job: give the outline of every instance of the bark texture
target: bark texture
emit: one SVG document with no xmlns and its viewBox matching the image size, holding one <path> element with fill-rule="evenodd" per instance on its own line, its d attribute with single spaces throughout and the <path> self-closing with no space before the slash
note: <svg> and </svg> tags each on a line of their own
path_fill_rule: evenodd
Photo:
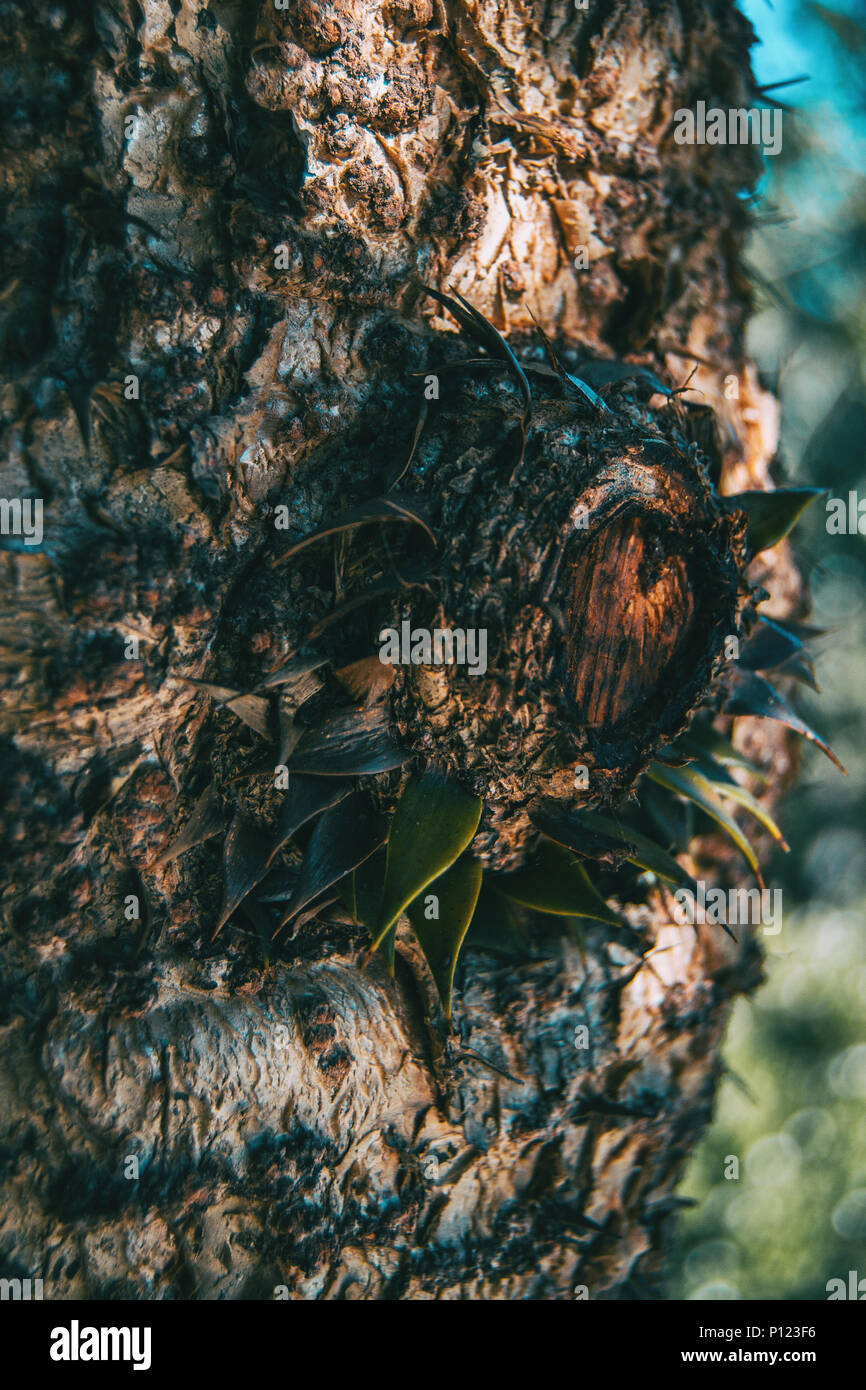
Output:
<svg viewBox="0 0 866 1390">
<path fill-rule="evenodd" d="M 45 498 L 44 545 L 4 540 L 0 665 L 7 872 L 2 943 L 3 1274 L 43 1277 L 47 1297 L 270 1297 L 279 1285 L 293 1298 L 570 1298 L 583 1285 L 593 1299 L 657 1295 L 679 1175 L 710 1115 L 728 1005 L 761 971 L 755 943 L 673 926 L 657 895 L 627 906 L 642 949 L 592 928 L 583 949 L 551 930 L 528 961 L 472 950 L 459 966 L 454 1033 L 444 1030 L 418 950 L 401 928 L 394 979 L 377 960 L 363 969 L 364 935 L 336 919 L 299 934 L 264 963 L 252 934 L 237 922 L 212 941 L 221 903 L 219 841 L 157 865 L 214 768 L 226 815 L 233 797 L 267 821 L 274 801 L 230 777 L 262 751 L 256 735 L 188 685 L 191 677 L 245 689 L 326 619 L 346 577 L 338 548 L 327 588 L 320 559 L 275 569 L 274 507 L 287 505 L 295 537 L 392 481 L 409 455 L 419 397 L 406 372 L 429 370 L 452 323 L 412 282 L 458 291 L 523 347 L 535 316 L 559 345 L 638 360 L 679 385 L 691 369 L 718 421 L 723 492 L 764 484 L 775 447 L 775 411 L 741 354 L 747 292 L 739 261 L 758 155 L 746 146 L 706 151 L 672 143 L 673 111 L 700 98 L 723 107 L 752 105 L 748 24 L 722 0 L 590 0 L 590 5 L 449 0 L 234 3 L 230 0 L 96 0 L 85 17 L 76 6 L 3 3 L 6 233 L 0 327 L 10 370 L 2 392 L 3 496 Z M 755 565 L 781 614 L 797 603 L 797 580 L 782 550 Z M 791 770 L 786 741 L 761 725 L 744 733 L 778 785 Z M 454 479 L 470 473 L 472 438 L 453 438 Z M 669 583 L 684 613 L 690 601 L 681 566 Z M 140 898 L 143 920 L 126 920 L 128 895 Z"/>
</svg>

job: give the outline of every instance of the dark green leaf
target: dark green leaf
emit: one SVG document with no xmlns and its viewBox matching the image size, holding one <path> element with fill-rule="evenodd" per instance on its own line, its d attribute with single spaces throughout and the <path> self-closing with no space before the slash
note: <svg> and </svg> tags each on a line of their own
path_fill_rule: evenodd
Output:
<svg viewBox="0 0 866 1390">
<path fill-rule="evenodd" d="M 693 766 L 694 770 L 702 774 L 720 797 L 729 799 L 746 809 L 764 826 L 785 851 L 789 848 L 778 826 L 768 811 L 747 788 L 740 784 L 724 766 L 705 751 L 698 749 Z"/>
<path fill-rule="evenodd" d="M 789 618 L 783 619 L 777 618 L 773 620 L 777 626 L 782 627 L 805 643 L 811 640 L 825 636 L 835 632 L 837 628 L 824 628 Z"/>
<path fill-rule="evenodd" d="M 631 826 L 620 826 L 616 821 L 597 812 L 581 810 L 575 813 L 576 830 L 575 839 L 579 838 L 581 826 L 585 826 L 588 832 L 595 833 L 619 840 L 623 845 L 626 859 L 642 869 L 654 873 L 660 878 L 686 886 L 693 887 L 693 879 L 667 851 Z M 569 848 L 573 847 L 561 840 Z"/>
<path fill-rule="evenodd" d="M 388 832 L 387 818 L 380 814 L 366 795 L 356 792 L 325 811 L 315 827 L 304 857 L 296 889 L 286 908 L 280 923 L 281 928 L 320 894 L 355 869 L 384 843 Z"/>
<path fill-rule="evenodd" d="M 299 867 L 294 867 L 288 870 L 269 871 L 267 879 L 259 889 L 256 895 L 257 900 L 263 903 L 285 902 L 289 900 L 294 892 L 297 885 L 299 874 Z"/>
<path fill-rule="evenodd" d="M 291 708 L 287 708 L 284 702 L 280 701 L 278 708 L 279 745 L 278 764 L 287 768 L 289 759 L 305 731 L 303 726 L 298 723 Z"/>
<path fill-rule="evenodd" d="M 266 966 L 270 962 L 272 950 L 273 928 L 273 920 L 270 912 L 263 906 L 261 901 L 248 894 L 241 905 L 241 912 L 251 924 L 260 947 Z"/>
<path fill-rule="evenodd" d="M 679 852 L 686 851 L 693 834 L 694 808 L 692 804 L 655 784 L 645 776 L 640 781 L 638 796 L 641 808 L 651 820 L 663 843 L 670 851 Z"/>
<path fill-rule="evenodd" d="M 402 765 L 411 755 L 395 743 L 389 731 L 387 710 L 380 704 L 364 709 L 341 712 L 305 732 L 286 764 L 290 770 L 321 776 L 359 776 L 387 771 Z"/>
<path fill-rule="evenodd" d="M 635 849 L 624 834 L 599 831 L 582 822 L 582 814 L 560 806 L 554 802 L 544 801 L 530 809 L 529 815 L 532 822 L 546 837 L 561 845 L 578 857 L 607 865 L 614 868 L 629 857 L 629 852 Z"/>
<path fill-rule="evenodd" d="M 758 879 L 762 882 L 758 860 L 751 845 L 734 818 L 729 814 L 712 785 L 703 775 L 692 767 L 675 768 L 654 761 L 648 768 L 647 775 L 662 786 L 687 798 L 723 827 L 743 854 Z"/>
<path fill-rule="evenodd" d="M 411 901 L 434 879 L 444 872 L 465 850 L 475 834 L 482 811 L 481 800 L 465 791 L 459 785 L 429 771 L 421 776 L 413 776 L 407 784 L 396 809 L 389 838 L 386 875 L 382 906 L 374 943 L 376 947 Z"/>
<path fill-rule="evenodd" d="M 739 666 L 745 669 L 763 671 L 780 665 L 801 650 L 803 644 L 799 638 L 780 624 L 768 618 L 760 618 L 739 654 Z"/>
<path fill-rule="evenodd" d="M 807 506 L 826 490 L 817 488 L 802 487 L 765 491 L 752 491 L 727 497 L 724 501 L 728 511 L 743 511 L 747 519 L 747 547 L 750 557 L 775 545 L 787 535 Z"/>
<path fill-rule="evenodd" d="M 820 687 L 816 678 L 813 664 L 802 651 L 791 656 L 787 661 L 777 668 L 777 675 L 789 677 L 794 680 L 806 685 L 817 693 L 820 693 Z"/>
<path fill-rule="evenodd" d="M 354 921 L 358 924 L 364 925 L 373 938 L 380 913 L 385 872 L 387 850 L 383 847 L 363 863 L 340 884 L 340 894 Z M 393 976 L 397 927 L 395 923 L 378 948 L 379 952 L 385 958 L 389 971 Z"/>
<path fill-rule="evenodd" d="M 408 914 L 412 928 L 424 954 L 434 979 L 447 1017 L 451 1017 L 451 999 L 454 973 L 459 952 L 474 913 L 482 881 L 482 865 L 469 855 L 464 855 L 430 885 L 428 893 L 423 893 L 408 905 Z M 439 913 L 435 919 L 428 919 L 427 913 L 435 907 Z M 429 901 L 431 894 L 436 898 L 436 905 Z"/>
<path fill-rule="evenodd" d="M 754 673 L 737 673 L 736 683 L 725 703 L 724 712 L 734 715 L 747 715 L 776 719 L 797 733 L 816 744 L 846 776 L 846 770 L 827 744 L 797 714 L 763 677 Z"/>
<path fill-rule="evenodd" d="M 713 787 L 721 797 L 730 799 L 750 812 L 764 827 L 786 852 L 790 849 L 780 829 L 768 811 L 750 791 L 731 777 L 712 782 Z"/>
<path fill-rule="evenodd" d="M 474 914 L 465 939 L 465 948 L 490 952 L 511 958 L 526 956 L 527 944 L 523 933 L 515 921 L 513 909 L 507 900 L 491 889 L 485 876 Z"/>
<path fill-rule="evenodd" d="M 320 778 L 293 774 L 278 817 L 275 840 L 271 847 L 267 862 L 269 867 L 284 844 L 305 824 L 315 816 L 335 805 L 350 793 L 351 782 L 342 782 L 335 778 Z"/>
<path fill-rule="evenodd" d="M 513 873 L 493 876 L 491 882 L 498 892 L 518 903 L 544 913 L 589 918 L 616 926 L 624 925 L 622 918 L 610 909 L 590 881 L 585 871 L 570 853 L 551 841 L 543 840 L 530 863 Z"/>
<path fill-rule="evenodd" d="M 767 780 L 767 774 L 760 766 L 732 745 L 729 736 L 716 729 L 711 723 L 699 718 L 693 721 L 687 735 L 677 740 L 677 745 L 694 758 L 712 756 L 715 761 L 725 766 L 737 766 Z"/>
<path fill-rule="evenodd" d="M 214 937 L 219 934 L 231 915 L 247 895 L 264 876 L 267 870 L 268 854 L 267 839 L 253 820 L 242 811 L 238 809 L 229 829 L 224 846 L 224 900 Z"/>
</svg>

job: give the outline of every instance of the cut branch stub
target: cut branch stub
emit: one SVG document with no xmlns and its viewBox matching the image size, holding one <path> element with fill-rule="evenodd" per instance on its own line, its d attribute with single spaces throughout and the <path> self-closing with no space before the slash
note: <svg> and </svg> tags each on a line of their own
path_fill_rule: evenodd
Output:
<svg viewBox="0 0 866 1390">
<path fill-rule="evenodd" d="M 689 641 L 695 618 L 688 566 L 681 555 L 669 553 L 665 536 L 653 522 L 637 514 L 609 524 L 577 558 L 573 567 L 569 614 L 569 670 L 574 700 L 581 718 L 588 728 L 608 732 L 650 703 L 682 644 Z"/>
<path fill-rule="evenodd" d="M 628 457 L 602 471 L 572 509 L 573 530 L 559 577 L 566 615 L 565 686 L 578 724 L 595 749 L 616 760 L 647 749 L 682 724 L 707 687 L 727 636 L 736 632 L 742 534 L 733 528 L 701 472 L 670 450 L 664 455 L 654 446 L 652 459 L 637 445 Z"/>
</svg>

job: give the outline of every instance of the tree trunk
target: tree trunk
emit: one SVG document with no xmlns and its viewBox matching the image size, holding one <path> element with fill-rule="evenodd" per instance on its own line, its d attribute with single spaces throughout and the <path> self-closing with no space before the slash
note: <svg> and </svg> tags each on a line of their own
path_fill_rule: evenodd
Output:
<svg viewBox="0 0 866 1390">
<path fill-rule="evenodd" d="M 282 548 L 394 483 L 411 452 L 424 377 L 435 376 L 441 395 L 421 433 L 402 492 L 430 503 L 442 554 L 466 526 L 450 503 L 474 469 L 519 467 L 520 428 L 499 439 L 501 411 L 522 409 L 507 383 L 443 370 L 467 356 L 450 315 L 417 284 L 464 297 L 530 362 L 541 362 L 532 314 L 570 364 L 575 351 L 642 364 L 677 387 L 689 376 L 715 412 L 723 494 L 764 486 L 775 445 L 774 408 L 742 354 L 748 290 L 739 259 L 759 157 L 749 145 L 709 151 L 672 142 L 673 112 L 700 99 L 726 108 L 754 105 L 747 22 L 720 0 L 522 4 L 503 0 L 291 0 L 287 8 L 222 0 L 96 0 L 86 18 L 74 6 L 7 4 L 8 221 L 1 328 L 12 371 L 3 393 L 4 497 L 44 499 L 44 540 L 5 539 L 0 681 L 10 875 L 3 899 L 3 1273 L 44 1278 L 46 1297 L 541 1298 L 658 1296 L 681 1172 L 710 1117 L 730 999 L 761 975 L 754 936 L 676 926 L 657 886 L 620 905 L 633 932 L 544 930 L 523 956 L 466 944 L 449 1028 L 414 937 L 401 922 L 394 975 L 337 905 L 270 944 L 274 907 L 249 902 L 218 933 L 224 854 L 221 836 L 165 856 L 213 778 L 207 813 L 238 842 L 248 825 L 272 827 L 280 807 L 272 773 L 294 747 L 292 690 L 279 700 L 280 750 L 190 680 L 246 692 L 319 633 L 333 669 L 359 660 L 381 621 L 405 617 L 412 589 L 343 623 L 329 616 L 358 583 L 376 583 L 390 546 L 409 565 L 427 542 L 404 527 L 376 529 L 373 549 L 341 536 L 274 568 Z M 481 696 L 454 714 L 399 673 L 388 698 L 402 743 L 490 798 L 477 845 L 485 866 L 502 871 L 522 863 L 533 832 L 523 811 L 528 767 L 481 736 Z M 751 567 L 781 615 L 797 604 L 798 584 L 783 546 Z M 767 721 L 740 727 L 778 789 L 791 768 L 787 741 Z M 521 489 L 482 494 L 494 522 L 542 515 Z M 565 418 L 539 392 L 526 459 Z M 512 610 L 502 598 L 501 629 L 536 641 L 542 617 Z M 363 781 L 381 808 L 392 809 L 403 772 Z M 604 766 L 607 805 L 631 789 L 620 755 Z M 453 597 L 479 549 L 437 572 Z M 530 699 L 518 748 L 529 749 L 543 716 Z M 308 672 L 305 694 L 324 704 L 334 677 Z M 622 416 L 635 432 L 653 405 L 623 398 Z M 289 843 L 276 865 L 290 879 L 300 852 Z M 704 839 L 703 852 L 734 873 L 719 841 Z M 436 501 L 429 480 L 438 466 L 452 490 Z M 264 703 L 240 707 L 255 722 L 277 717 Z M 456 600 L 444 618 L 472 627 Z"/>
</svg>

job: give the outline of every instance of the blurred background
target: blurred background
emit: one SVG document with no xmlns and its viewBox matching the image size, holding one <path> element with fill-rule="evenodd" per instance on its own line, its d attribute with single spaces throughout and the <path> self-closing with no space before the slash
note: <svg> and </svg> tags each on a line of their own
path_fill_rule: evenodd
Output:
<svg viewBox="0 0 866 1390">
<path fill-rule="evenodd" d="M 767 984 L 735 1007 L 724 1053 L 729 1072 L 721 1087 L 714 1121 L 678 1192 L 696 1204 L 684 1211 L 668 1294 L 685 1299 L 827 1299 L 827 1280 L 866 1270 L 866 586 L 866 0 L 834 5 L 785 0 L 739 0 L 759 36 L 752 58 L 760 86 L 807 74 L 809 80 L 772 92 L 785 106 L 782 153 L 765 161 L 766 173 L 754 201 L 756 222 L 749 255 L 758 295 L 748 345 L 767 385 L 775 386 L 783 404 L 779 482 L 825 486 L 838 498 L 855 491 L 863 502 L 863 535 L 828 535 L 826 501 L 819 498 L 794 534 L 794 554 L 812 592 L 812 623 L 834 630 L 816 642 L 819 695 L 800 685 L 793 701 L 848 767 L 846 780 L 816 748 L 803 744 L 801 781 L 779 816 L 792 853 L 774 858 L 766 883 L 783 889 L 784 925 L 780 936 L 765 937 Z M 724 1179 L 727 1155 L 739 1158 L 739 1179 Z"/>
</svg>

